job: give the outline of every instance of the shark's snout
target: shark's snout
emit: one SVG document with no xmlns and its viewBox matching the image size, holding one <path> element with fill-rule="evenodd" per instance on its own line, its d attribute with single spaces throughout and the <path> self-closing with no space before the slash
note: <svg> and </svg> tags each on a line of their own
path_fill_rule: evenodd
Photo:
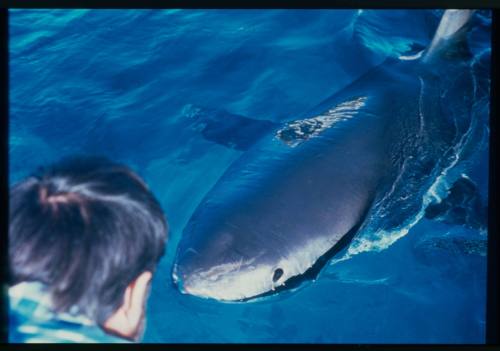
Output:
<svg viewBox="0 0 500 351">
<path fill-rule="evenodd" d="M 174 283 L 178 290 L 182 293 L 204 298 L 209 298 L 224 301 L 239 301 L 251 298 L 271 289 L 276 280 L 276 274 L 268 264 L 259 264 L 252 260 L 244 261 L 243 259 L 226 261 L 217 261 L 217 263 L 209 265 L 205 262 L 197 257 L 189 256 L 181 256 L 174 266 L 172 277 Z M 283 272 L 278 272 L 279 276 Z"/>
<path fill-rule="evenodd" d="M 188 251 L 187 255 L 184 255 L 179 261 L 175 263 L 172 273 L 172 279 L 174 284 L 181 293 L 185 294 L 196 295 L 193 290 L 192 286 L 194 285 L 193 282 L 197 276 L 196 272 L 202 269 L 199 264 L 195 265 L 196 262 L 193 262 L 192 252 Z"/>
</svg>

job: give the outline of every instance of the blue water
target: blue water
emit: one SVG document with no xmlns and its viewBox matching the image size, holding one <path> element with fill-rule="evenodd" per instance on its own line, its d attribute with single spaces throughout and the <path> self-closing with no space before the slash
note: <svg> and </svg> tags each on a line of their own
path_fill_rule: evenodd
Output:
<svg viewBox="0 0 500 351">
<path fill-rule="evenodd" d="M 338 255 L 324 269 L 316 281 L 307 284 L 297 291 L 250 303 L 224 303 L 182 295 L 173 286 L 170 275 L 175 251 L 184 227 L 193 211 L 229 165 L 240 156 L 242 152 L 207 141 L 194 129 L 189 127 L 189 112 L 194 105 L 216 108 L 252 118 L 279 121 L 292 119 L 320 102 L 389 57 L 396 57 L 429 44 L 442 11 L 348 10 L 220 10 L 123 11 L 119 10 L 12 10 L 10 14 L 10 102 L 9 176 L 11 185 L 29 174 L 35 167 L 74 153 L 100 153 L 127 164 L 144 177 L 164 209 L 171 228 L 167 251 L 154 278 L 148 309 L 148 319 L 144 342 L 303 342 L 326 343 L 481 343 L 485 342 L 486 256 L 485 247 L 466 248 L 464 242 L 486 243 L 486 232 L 424 219 L 396 232 L 375 232 L 356 238 L 348 249 Z M 465 172 L 478 186 L 484 204 L 487 199 L 487 123 L 479 123 L 477 136 L 466 162 L 457 164 L 455 173 Z M 490 14 L 478 13 L 471 37 L 471 50 L 477 61 L 489 58 Z M 436 179 L 437 189 L 447 183 L 446 179 Z M 487 115 L 487 101 L 478 109 Z"/>
</svg>

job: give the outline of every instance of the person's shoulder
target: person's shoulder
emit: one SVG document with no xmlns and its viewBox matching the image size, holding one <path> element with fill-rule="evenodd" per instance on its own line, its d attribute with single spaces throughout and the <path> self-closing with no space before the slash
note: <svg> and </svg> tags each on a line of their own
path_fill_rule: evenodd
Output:
<svg viewBox="0 0 500 351">
<path fill-rule="evenodd" d="M 59 320 L 53 320 L 41 322 L 40 321 L 26 320 L 21 324 L 19 318 L 16 325 L 15 318 L 12 318 L 9 330 L 9 342 L 14 343 L 128 343 L 127 340 L 105 333 L 103 330 L 96 326 L 81 325 Z"/>
<path fill-rule="evenodd" d="M 127 340 L 106 333 L 97 325 L 93 323 L 88 319 L 82 316 L 73 316 L 67 313 L 57 314 L 53 312 L 46 292 L 42 284 L 33 282 L 19 284 L 9 289 L 9 343 L 127 343 Z"/>
</svg>

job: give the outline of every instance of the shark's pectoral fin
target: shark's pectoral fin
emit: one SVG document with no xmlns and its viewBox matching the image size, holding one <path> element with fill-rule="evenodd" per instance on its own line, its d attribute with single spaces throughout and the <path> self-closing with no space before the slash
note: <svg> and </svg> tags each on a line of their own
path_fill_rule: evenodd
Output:
<svg viewBox="0 0 500 351">
<path fill-rule="evenodd" d="M 242 151 L 246 150 L 254 144 L 264 136 L 266 136 L 280 125 L 271 121 L 254 119 L 230 113 L 226 111 L 214 109 L 198 107 L 187 105 L 184 109 L 184 117 L 191 119 L 191 126 L 200 132 L 204 138 L 222 145 Z"/>
<path fill-rule="evenodd" d="M 438 203 L 429 205 L 425 212 L 426 218 L 438 220 L 446 223 L 453 224 L 463 225 L 470 228 L 477 229 L 482 229 L 487 227 L 487 214 L 486 207 L 482 204 L 480 195 L 476 186 L 469 178 L 463 176 L 456 181 L 448 192 L 448 196 Z"/>
</svg>

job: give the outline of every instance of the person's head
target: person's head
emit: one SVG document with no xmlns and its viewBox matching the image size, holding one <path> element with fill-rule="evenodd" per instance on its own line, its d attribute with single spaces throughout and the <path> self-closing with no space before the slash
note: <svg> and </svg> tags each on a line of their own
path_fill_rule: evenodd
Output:
<svg viewBox="0 0 500 351">
<path fill-rule="evenodd" d="M 15 185 L 10 189 L 9 216 L 9 269 L 11 285 L 26 281 L 40 281 L 48 287 L 56 312 L 68 312 L 75 310 L 93 320 L 106 331 L 131 339 L 137 339 L 142 332 L 145 306 L 152 274 L 165 249 L 168 228 L 160 205 L 141 179 L 125 166 L 111 162 L 103 157 L 71 157 L 49 167 L 39 169 L 34 175 Z"/>
</svg>

